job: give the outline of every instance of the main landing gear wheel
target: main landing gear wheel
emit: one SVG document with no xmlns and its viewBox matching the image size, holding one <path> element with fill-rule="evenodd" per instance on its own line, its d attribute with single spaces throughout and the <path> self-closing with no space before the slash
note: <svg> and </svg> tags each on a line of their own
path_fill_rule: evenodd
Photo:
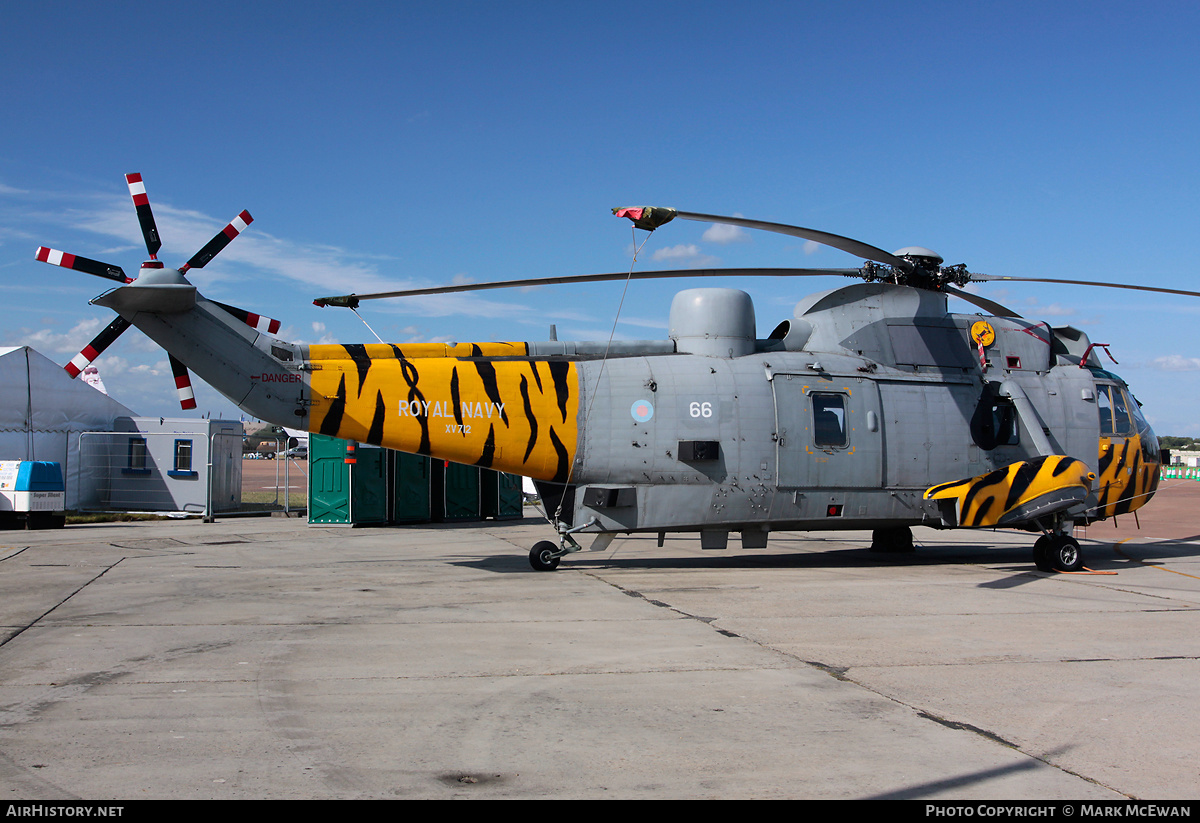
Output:
<svg viewBox="0 0 1200 823">
<path fill-rule="evenodd" d="M 1075 572 L 1083 568 L 1083 558 L 1079 543 L 1073 538 L 1066 535 L 1055 534 L 1041 536 L 1035 543 L 1033 550 L 1035 564 L 1039 570 L 1044 571 Z"/>
<path fill-rule="evenodd" d="M 1049 558 L 1047 551 L 1052 538 L 1048 535 L 1043 535 L 1036 540 L 1033 549 L 1033 558 L 1037 569 L 1044 572 L 1049 572 L 1054 570 L 1053 566 Z"/>
<path fill-rule="evenodd" d="M 869 551 L 885 553 L 906 553 L 915 551 L 911 529 L 907 527 L 896 527 L 892 528 L 877 529 L 872 532 L 872 543 Z"/>
<path fill-rule="evenodd" d="M 529 563 L 535 571 L 554 571 L 560 564 L 560 549 L 556 544 L 549 541 L 541 541 L 532 548 L 529 555 Z"/>
</svg>

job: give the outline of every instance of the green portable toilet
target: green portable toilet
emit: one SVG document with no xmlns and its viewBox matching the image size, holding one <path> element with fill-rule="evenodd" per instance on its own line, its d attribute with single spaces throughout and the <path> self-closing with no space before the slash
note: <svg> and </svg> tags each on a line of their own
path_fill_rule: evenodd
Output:
<svg viewBox="0 0 1200 823">
<path fill-rule="evenodd" d="M 428 522 L 432 519 L 431 502 L 431 459 L 427 456 L 391 451 L 389 457 L 392 464 L 392 492 L 391 497 L 392 513 L 390 521 L 396 523 L 407 523 Z"/>
<path fill-rule="evenodd" d="M 481 470 L 481 485 L 482 515 L 499 520 L 523 518 L 522 476 L 490 470 Z"/>
<path fill-rule="evenodd" d="M 480 519 L 480 469 L 476 466 L 471 466 L 436 459 L 432 461 L 433 519 L 438 522 L 459 521 L 470 521 Z"/>
<path fill-rule="evenodd" d="M 387 495 L 386 450 L 356 444 L 353 463 L 347 463 L 347 441 L 327 436 L 312 434 L 309 439 L 309 480 L 308 523 L 319 525 L 354 525 L 386 522 L 387 508 Z"/>
</svg>

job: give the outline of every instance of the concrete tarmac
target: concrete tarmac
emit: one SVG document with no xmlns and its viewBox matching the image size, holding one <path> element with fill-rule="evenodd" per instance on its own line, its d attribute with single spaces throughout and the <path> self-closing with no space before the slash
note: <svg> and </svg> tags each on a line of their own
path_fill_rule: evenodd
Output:
<svg viewBox="0 0 1200 823">
<path fill-rule="evenodd" d="M 525 557 L 532 544 L 551 535 L 543 521 L 387 528 L 320 528 L 293 518 L 228 518 L 209 525 L 193 521 L 71 526 L 59 531 L 0 532 L 0 791 L 9 800 L 185 798 L 697 798 L 1192 799 L 1200 796 L 1200 549 L 1192 523 L 1179 523 L 1176 537 L 1134 530 L 1132 519 L 1082 539 L 1093 575 L 1046 574 L 1033 569 L 1030 534 L 915 529 L 918 552 L 895 557 L 870 554 L 868 533 L 775 533 L 767 550 L 703 552 L 697 538 L 619 538 L 606 552 L 573 554 L 553 573 L 533 573 Z M 1200 511 L 1200 484 L 1177 480 L 1159 493 L 1193 501 L 1167 510 Z M 1155 500 L 1139 518 L 1154 523 Z"/>
</svg>

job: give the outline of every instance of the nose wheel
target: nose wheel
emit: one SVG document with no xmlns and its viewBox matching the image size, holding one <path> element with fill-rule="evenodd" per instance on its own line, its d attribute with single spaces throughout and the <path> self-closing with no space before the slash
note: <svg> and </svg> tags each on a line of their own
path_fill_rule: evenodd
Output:
<svg viewBox="0 0 1200 823">
<path fill-rule="evenodd" d="M 1075 572 L 1083 568 L 1083 558 L 1079 543 L 1071 536 L 1058 533 L 1042 535 L 1035 543 L 1033 550 L 1034 562 L 1039 570 L 1044 571 Z"/>
</svg>

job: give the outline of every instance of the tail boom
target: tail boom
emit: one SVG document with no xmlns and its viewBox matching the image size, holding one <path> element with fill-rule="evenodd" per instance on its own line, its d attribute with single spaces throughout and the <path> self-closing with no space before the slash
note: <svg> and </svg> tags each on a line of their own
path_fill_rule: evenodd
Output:
<svg viewBox="0 0 1200 823">
<path fill-rule="evenodd" d="M 310 431 L 555 482 L 567 481 L 576 452 L 579 381 L 574 362 L 528 358 L 528 347 L 522 343 L 469 343 L 452 345 L 428 344 L 411 346 L 369 345 L 315 345 L 308 348 L 312 401 Z"/>
</svg>

